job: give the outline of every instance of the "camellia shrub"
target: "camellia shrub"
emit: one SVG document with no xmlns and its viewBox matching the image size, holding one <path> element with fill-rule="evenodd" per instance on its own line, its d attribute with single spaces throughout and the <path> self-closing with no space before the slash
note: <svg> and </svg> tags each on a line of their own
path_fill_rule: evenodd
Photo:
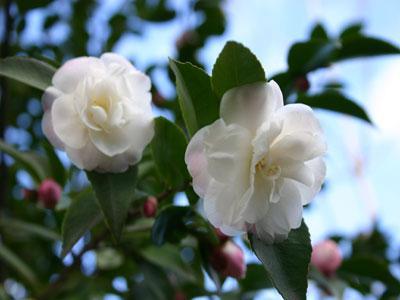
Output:
<svg viewBox="0 0 400 300">
<path fill-rule="evenodd" d="M 344 237 L 332 237 L 312 248 L 308 229 L 302 217 L 304 206 L 309 205 L 321 189 L 326 175 L 324 156 L 330 151 L 314 109 L 324 109 L 347 114 L 371 123 L 363 108 L 344 95 L 340 86 L 326 86 L 317 93 L 310 93 L 307 74 L 330 64 L 357 57 L 400 53 L 398 48 L 382 40 L 364 35 L 359 27 L 350 27 L 338 37 L 329 37 L 321 25 L 316 25 L 308 41 L 294 44 L 288 53 L 288 71 L 272 76 L 267 74 L 254 54 L 242 44 L 234 41 L 227 42 L 218 57 L 210 76 L 194 62 L 169 59 L 169 69 L 176 86 L 177 98 L 175 102 L 163 99 L 144 70 L 139 70 L 127 59 L 115 53 L 107 52 L 97 57 L 82 56 L 67 60 L 61 66 L 26 56 L 12 56 L 0 60 L 0 75 L 42 91 L 42 118 L 43 146 L 32 151 L 21 151 L 4 141 L 0 141 L 0 149 L 8 159 L 3 166 L 24 170 L 35 186 L 22 191 L 24 215 L 10 209 L 0 216 L 1 297 L 8 298 L 10 282 L 21 285 L 28 297 L 35 299 L 93 299 L 111 294 L 130 299 L 189 299 L 200 296 L 218 296 L 224 299 L 250 299 L 261 289 L 275 288 L 285 300 L 305 299 L 309 281 L 313 281 L 323 294 L 339 296 L 347 286 L 367 294 L 372 292 L 372 283 L 379 281 L 384 287 L 383 300 L 398 296 L 400 285 L 389 269 L 390 264 L 381 248 L 377 252 L 373 245 L 386 242 L 377 230 L 373 235 L 353 240 L 352 254 L 345 258 L 337 245 Z M 152 103 L 174 113 L 174 118 L 154 117 Z M 176 45 L 181 48 L 193 42 L 195 32 L 186 32 Z M 228 277 L 236 278 L 238 285 L 231 290 L 222 292 L 222 285 Z M 260 262 L 246 265 L 244 251 L 254 251 Z M 211 290 L 205 284 L 205 273 L 213 280 L 217 289 Z M 86 262 L 90 254 L 97 258 L 90 271 Z M 28 239 L 36 246 L 22 248 Z M 46 253 L 45 259 L 36 260 L 38 253 Z M 181 198 L 187 198 L 187 205 L 178 205 Z M 126 283 L 124 288 L 118 287 L 118 282 Z"/>
</svg>

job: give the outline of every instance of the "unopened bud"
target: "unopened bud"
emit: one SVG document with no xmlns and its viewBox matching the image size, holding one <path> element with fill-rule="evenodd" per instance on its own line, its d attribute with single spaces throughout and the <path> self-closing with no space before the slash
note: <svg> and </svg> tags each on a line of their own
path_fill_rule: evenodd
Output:
<svg viewBox="0 0 400 300">
<path fill-rule="evenodd" d="M 223 276 L 230 276 L 234 278 L 239 279 L 244 277 L 246 272 L 246 266 L 244 258 L 244 254 L 241 248 L 231 241 L 228 241 L 216 248 L 215 248 L 210 258 L 210 262 L 213 268 Z"/>
<path fill-rule="evenodd" d="M 299 91 L 303 92 L 307 92 L 310 87 L 310 84 L 306 76 L 300 76 L 295 79 L 295 83 L 294 84 L 296 89 Z"/>
<path fill-rule="evenodd" d="M 148 218 L 153 217 L 156 215 L 158 204 L 157 198 L 153 197 L 154 196 L 149 196 L 143 205 L 143 212 L 144 216 Z"/>
<path fill-rule="evenodd" d="M 38 196 L 39 202 L 41 202 L 45 208 L 53 209 L 60 200 L 61 198 L 62 193 L 62 189 L 60 185 L 55 181 L 51 179 L 45 179 L 40 185 L 38 191 Z"/>
<path fill-rule="evenodd" d="M 327 277 L 331 277 L 336 271 L 342 263 L 342 256 L 340 250 L 338 246 L 334 241 L 330 240 L 326 240 L 314 246 L 312 252 L 311 263 L 322 273 Z"/>
</svg>

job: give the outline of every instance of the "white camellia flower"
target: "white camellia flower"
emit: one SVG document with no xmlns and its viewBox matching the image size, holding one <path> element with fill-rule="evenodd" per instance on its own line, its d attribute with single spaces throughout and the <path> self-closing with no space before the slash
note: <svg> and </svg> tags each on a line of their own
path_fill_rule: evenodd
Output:
<svg viewBox="0 0 400 300">
<path fill-rule="evenodd" d="M 136 69 L 124 57 L 111 53 L 105 53 L 100 58 L 90 57 L 82 57 L 73 59 L 67 62 L 57 71 L 52 79 L 52 86 L 46 89 L 42 99 L 44 110 L 42 124 L 43 132 L 53 145 L 65 151 L 74 164 L 83 169 L 104 172 L 122 172 L 140 160 L 144 148 L 151 140 L 154 134 L 151 104 L 151 81 L 147 76 Z"/>
<path fill-rule="evenodd" d="M 220 107 L 220 118 L 212 124 L 201 129 L 194 135 L 187 148 L 185 159 L 189 171 L 193 178 L 193 186 L 195 191 L 204 201 L 205 214 L 212 224 L 226 234 L 232 235 L 249 231 L 257 234 L 259 238 L 270 242 L 286 238 L 290 230 L 300 226 L 302 218 L 302 207 L 310 202 L 319 191 L 325 176 L 325 166 L 322 156 L 327 151 L 322 130 L 310 107 L 302 104 L 291 104 L 284 106 L 282 94 L 278 85 L 272 81 L 268 83 L 255 83 L 231 89 L 224 94 Z"/>
</svg>

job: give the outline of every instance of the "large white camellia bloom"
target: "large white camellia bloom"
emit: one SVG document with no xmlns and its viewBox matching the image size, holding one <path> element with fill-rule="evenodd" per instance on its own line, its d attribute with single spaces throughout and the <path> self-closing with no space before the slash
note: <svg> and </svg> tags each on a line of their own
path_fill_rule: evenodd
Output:
<svg viewBox="0 0 400 300">
<path fill-rule="evenodd" d="M 193 186 L 195 191 L 204 201 L 205 214 L 212 224 L 226 234 L 232 235 L 249 231 L 257 234 L 259 238 L 271 242 L 286 238 L 291 229 L 297 228 L 301 225 L 303 205 L 308 204 L 319 191 L 325 176 L 325 166 L 322 156 L 327 151 L 322 130 L 310 107 L 302 104 L 291 104 L 284 106 L 282 94 L 278 85 L 272 80 L 271 82 L 250 84 L 229 90 L 223 96 L 220 107 L 220 118 L 212 124 L 201 129 L 194 135 L 187 148 L 185 159 L 189 171 L 193 178 Z"/>
<path fill-rule="evenodd" d="M 46 89 L 42 99 L 44 110 L 42 124 L 43 132 L 53 145 L 65 151 L 74 164 L 83 169 L 104 172 L 121 172 L 140 160 L 144 148 L 151 140 L 154 133 L 150 91 L 151 83 L 148 77 L 133 67 L 131 63 L 121 56 L 111 53 L 105 53 L 100 58 L 90 57 L 82 57 L 73 59 L 67 62 L 57 71 L 52 79 L 52 86 Z"/>
</svg>

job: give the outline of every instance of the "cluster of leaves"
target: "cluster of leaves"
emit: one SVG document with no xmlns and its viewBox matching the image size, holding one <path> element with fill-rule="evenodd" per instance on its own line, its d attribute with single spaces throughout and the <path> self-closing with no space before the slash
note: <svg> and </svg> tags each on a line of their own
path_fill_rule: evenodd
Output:
<svg viewBox="0 0 400 300">
<path fill-rule="evenodd" d="M 12 279 L 22 283 L 30 295 L 40 299 L 69 299 L 72 291 L 76 297 L 85 299 L 112 293 L 125 298 L 144 299 L 171 299 L 180 291 L 188 298 L 215 294 L 204 287 L 204 269 L 215 282 L 219 297 L 233 299 L 251 299 L 257 291 L 274 286 L 285 299 L 306 299 L 308 268 L 311 251 L 310 238 L 305 224 L 290 233 L 289 238 L 281 244 L 267 245 L 252 235 L 245 244 L 256 253 L 263 265 L 249 264 L 246 278 L 239 281 L 239 289 L 223 294 L 220 289 L 224 281 L 209 264 L 209 254 L 219 242 L 211 226 L 195 209 L 198 200 L 190 185 L 190 179 L 183 159 L 188 140 L 197 130 L 218 118 L 219 102 L 224 92 L 233 87 L 268 80 L 259 61 L 246 47 L 234 42 L 228 42 L 215 63 L 211 76 L 202 70 L 196 54 L 210 36 L 223 34 L 225 27 L 225 18 L 221 7 L 222 1 L 199 0 L 191 2 L 192 13 L 201 16 L 201 22 L 185 29 L 177 42 L 177 60 L 147 66 L 150 76 L 158 69 L 167 71 L 168 65 L 171 80 L 176 82 L 177 96 L 172 99 L 164 99 L 158 87 L 154 87 L 154 104 L 173 113 L 175 117 L 175 123 L 161 117 L 155 120 L 155 137 L 146 150 L 140 163 L 121 174 L 86 173 L 90 186 L 81 172 L 73 167 L 65 167 L 58 155 L 34 127 L 40 120 L 40 112 L 32 117 L 31 125 L 25 128 L 33 138 L 31 143 L 25 147 L 36 151 L 21 151 L 1 140 L 0 150 L 13 160 L 7 164 L 8 173 L 6 198 L 2 199 L 0 221 L 0 259 L 8 267 L 0 270 L 1 282 Z M 13 30 L 17 33 L 15 42 L 9 45 L 10 54 L 23 53 L 39 59 L 16 57 L 0 60 L 0 75 L 15 79 L 26 85 L 7 82 L 13 100 L 7 112 L 7 126 L 15 126 L 22 112 L 26 110 L 27 100 L 41 96 L 27 85 L 42 91 L 49 86 L 57 64 L 69 57 L 100 53 L 109 50 L 126 34 L 141 34 L 148 22 L 161 23 L 172 21 L 180 13 L 168 7 L 168 1 L 134 1 L 110 17 L 108 38 L 102 40 L 97 50 L 89 50 L 96 39 L 88 30 L 97 4 L 87 1 L 76 1 L 70 4 L 73 14 L 59 15 L 49 1 L 19 1 L 14 4 L 18 12 L 14 19 Z M 315 107 L 348 114 L 369 121 L 368 116 L 361 107 L 345 96 L 338 88 L 326 87 L 319 94 L 309 94 L 301 83 L 307 82 L 307 73 L 345 59 L 366 56 L 400 53 L 399 49 L 383 41 L 363 35 L 360 26 L 353 26 L 342 32 L 339 38 L 330 38 L 321 25 L 316 25 L 308 41 L 294 44 L 289 52 L 288 71 L 272 77 L 283 87 L 286 102 L 301 102 Z M 347 285 L 370 294 L 372 281 L 382 281 L 387 287 L 387 297 L 398 293 L 398 282 L 388 271 L 389 263 L 381 250 L 374 275 L 364 265 L 378 258 L 365 258 L 362 254 L 372 254 L 356 239 L 353 243 L 353 253 L 343 265 L 338 275 Z M 54 211 L 46 211 L 35 204 L 19 201 L 15 188 L 21 185 L 16 179 L 22 170 L 28 173 L 36 185 L 47 177 L 52 177 L 65 189 L 64 198 Z M 49 34 L 59 26 L 70 24 L 70 35 L 61 42 L 44 39 L 41 46 L 24 45 L 22 37 L 30 11 L 45 5 L 44 33 Z M 148 195 L 155 195 L 160 200 L 160 208 L 155 218 L 143 218 L 141 206 Z M 175 195 L 182 192 L 189 198 L 190 206 L 181 207 L 174 205 Z M 96 253 L 95 270 L 85 270 L 84 258 L 89 253 Z M 128 289 L 117 289 L 113 283 L 118 277 L 127 283 Z M 323 278 L 314 275 L 313 279 L 325 289 Z M 63 259 L 66 255 L 71 263 L 64 266 Z M 47 61 L 41 57 L 50 55 L 53 60 Z M 1 283 L 0 296 L 6 293 Z"/>
</svg>

